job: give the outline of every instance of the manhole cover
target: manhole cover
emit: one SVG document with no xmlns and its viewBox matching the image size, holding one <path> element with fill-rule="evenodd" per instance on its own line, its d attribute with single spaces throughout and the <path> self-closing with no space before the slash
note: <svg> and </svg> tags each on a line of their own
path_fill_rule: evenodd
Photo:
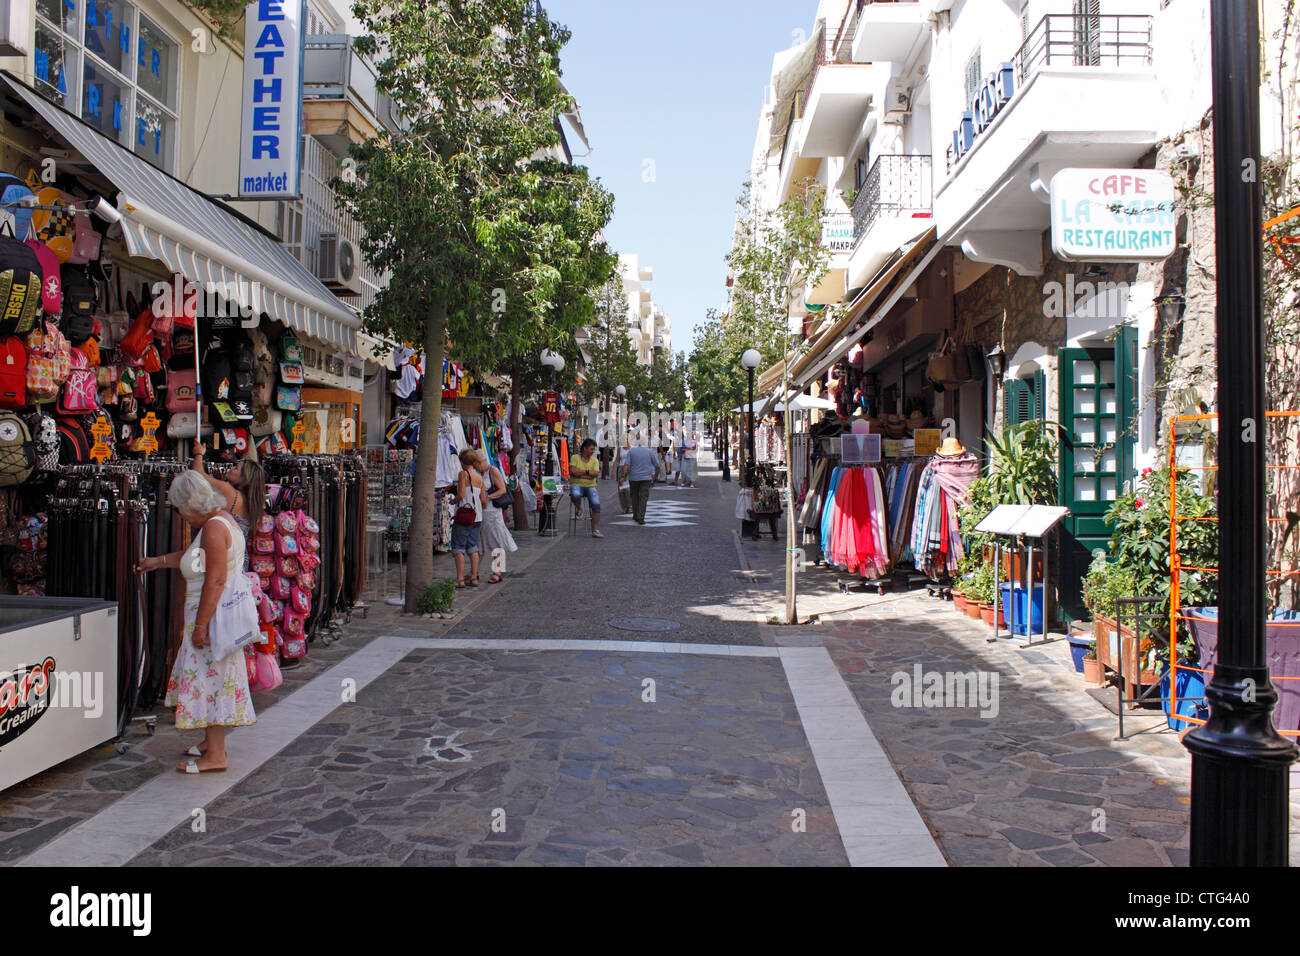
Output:
<svg viewBox="0 0 1300 956">
<path fill-rule="evenodd" d="M 610 622 L 610 626 L 616 629 L 646 632 L 675 630 L 681 626 L 679 622 L 666 619 L 640 618 L 629 618 L 625 619 L 615 619 Z"/>
</svg>

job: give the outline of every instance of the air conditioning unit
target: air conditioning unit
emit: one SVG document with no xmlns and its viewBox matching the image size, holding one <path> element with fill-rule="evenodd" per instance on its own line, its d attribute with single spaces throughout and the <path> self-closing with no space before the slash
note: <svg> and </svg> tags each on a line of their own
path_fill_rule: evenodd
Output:
<svg viewBox="0 0 1300 956">
<path fill-rule="evenodd" d="M 339 237 L 337 233 L 322 233 L 319 239 L 318 276 L 326 286 L 337 294 L 361 295 L 362 289 L 359 273 L 360 263 L 359 252 L 352 243 Z"/>
<path fill-rule="evenodd" d="M 892 123 L 903 123 L 911 111 L 911 89 L 903 84 L 900 79 L 890 79 L 885 90 L 884 105 L 885 122 Z"/>
</svg>

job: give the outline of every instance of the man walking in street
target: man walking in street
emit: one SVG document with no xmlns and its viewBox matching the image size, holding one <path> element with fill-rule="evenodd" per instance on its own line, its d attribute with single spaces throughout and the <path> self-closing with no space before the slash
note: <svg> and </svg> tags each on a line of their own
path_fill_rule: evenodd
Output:
<svg viewBox="0 0 1300 956">
<path fill-rule="evenodd" d="M 661 471 L 659 458 L 655 451 L 645 445 L 636 445 L 627 452 L 623 469 L 625 475 L 630 484 L 634 521 L 640 525 L 645 525 L 645 514 L 652 481 Z"/>
</svg>

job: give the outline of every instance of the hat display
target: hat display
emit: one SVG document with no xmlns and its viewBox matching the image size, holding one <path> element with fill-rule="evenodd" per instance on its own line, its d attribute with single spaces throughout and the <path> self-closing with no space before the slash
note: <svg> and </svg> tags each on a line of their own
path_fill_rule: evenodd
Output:
<svg viewBox="0 0 1300 956">
<path fill-rule="evenodd" d="M 918 409 L 913 411 L 907 420 L 908 427 L 913 431 L 920 428 L 925 428 L 929 422 L 929 417 Z"/>
<path fill-rule="evenodd" d="M 892 413 L 884 416 L 883 423 L 884 434 L 888 437 L 894 439 L 902 439 L 905 435 L 908 427 L 906 418 Z"/>
<path fill-rule="evenodd" d="M 949 437 L 943 441 L 936 453 L 940 457 L 956 457 L 965 454 L 965 449 L 957 438 L 953 437 Z"/>
</svg>

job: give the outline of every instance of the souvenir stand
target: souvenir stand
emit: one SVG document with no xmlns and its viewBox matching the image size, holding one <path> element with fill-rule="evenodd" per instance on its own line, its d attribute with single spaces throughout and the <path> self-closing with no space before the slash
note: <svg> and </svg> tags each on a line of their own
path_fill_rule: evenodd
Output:
<svg viewBox="0 0 1300 956">
<path fill-rule="evenodd" d="M 0 591 L 49 614 L 48 638 L 56 643 L 70 606 L 117 605 L 107 616 L 116 632 L 116 686 L 108 689 L 116 734 L 124 732 L 135 711 L 161 705 L 183 622 L 183 585 L 177 574 L 135 574 L 138 558 L 185 549 L 191 534 L 166 502 L 170 483 L 188 464 L 195 437 L 203 439 L 209 473 L 219 477 L 241 458 L 260 459 L 271 474 L 293 473 L 291 494 L 270 503 L 282 527 L 253 529 L 249 536 L 248 573 L 257 578 L 265 640 L 247 655 L 252 691 L 279 683 L 279 662 L 301 658 L 309 641 L 350 609 L 364 585 L 362 550 L 367 496 L 363 463 L 352 455 L 359 430 L 361 360 L 354 357 L 356 318 L 276 238 L 234 210 L 189 188 L 7 76 L 0 79 L 7 134 L 0 149 L 0 237 Z M 55 182 L 42 176 L 42 155 L 70 148 L 82 161 L 59 165 Z M 59 720 L 47 715 L 33 727 L 55 728 Z M 5 658 L 0 670 L 25 666 Z"/>
</svg>

